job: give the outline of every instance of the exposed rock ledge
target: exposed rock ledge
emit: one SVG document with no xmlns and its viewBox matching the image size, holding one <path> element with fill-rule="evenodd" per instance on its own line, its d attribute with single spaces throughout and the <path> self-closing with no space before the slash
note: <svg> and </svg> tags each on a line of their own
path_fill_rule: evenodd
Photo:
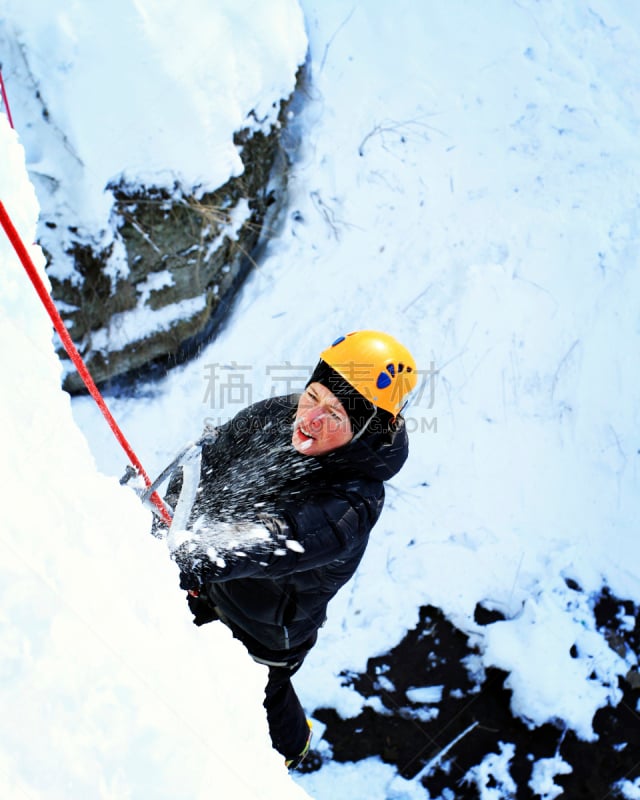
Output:
<svg viewBox="0 0 640 800">
<path fill-rule="evenodd" d="M 259 248 L 269 236 L 285 198 L 290 154 L 283 139 L 293 140 L 284 123 L 301 97 L 304 69 L 300 70 L 294 94 L 280 105 L 279 123 L 266 131 L 245 129 L 234 136 L 244 165 L 243 174 L 208 194 L 198 197 L 142 187 L 112 186 L 119 244 L 125 248 L 129 274 L 111 277 L 105 268 L 112 249 L 100 251 L 78 239 L 69 253 L 74 257 L 76 274 L 61 281 L 51 274 L 53 297 L 96 383 L 115 391 L 139 375 L 160 373 L 192 356 L 199 346 L 214 335 L 228 312 L 234 296 L 253 266 Z M 85 387 L 60 344 L 59 354 L 65 365 L 64 389 L 75 394 Z"/>
</svg>

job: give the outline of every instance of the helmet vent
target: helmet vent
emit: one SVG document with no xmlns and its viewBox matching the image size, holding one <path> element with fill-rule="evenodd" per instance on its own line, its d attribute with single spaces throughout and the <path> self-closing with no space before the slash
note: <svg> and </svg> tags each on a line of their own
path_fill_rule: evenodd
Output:
<svg viewBox="0 0 640 800">
<path fill-rule="evenodd" d="M 387 372 L 382 371 L 384 372 L 380 372 L 376 381 L 376 387 L 379 389 L 383 389 L 387 387 L 391 384 L 391 378 Z"/>
</svg>

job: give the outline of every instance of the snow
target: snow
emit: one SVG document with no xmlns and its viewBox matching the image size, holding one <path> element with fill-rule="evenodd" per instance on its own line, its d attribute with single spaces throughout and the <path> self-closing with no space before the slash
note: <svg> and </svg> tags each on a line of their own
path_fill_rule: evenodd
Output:
<svg viewBox="0 0 640 800">
<path fill-rule="evenodd" d="M 621 700 L 621 691 L 618 687 L 618 676 L 626 675 L 629 665 L 608 647 L 602 636 L 594 631 L 590 611 L 581 594 L 578 600 L 568 603 L 566 590 L 559 586 L 553 587 L 550 580 L 541 596 L 528 598 L 516 620 L 495 623 L 486 631 L 487 662 L 511 672 L 504 685 L 513 691 L 512 708 L 526 720 L 538 726 L 548 722 L 562 720 L 584 740 L 596 739 L 591 723 L 597 709 L 608 704 L 615 705 Z M 539 685 L 535 704 L 529 703 L 530 686 Z"/>
<path fill-rule="evenodd" d="M 408 689 L 406 693 L 406 697 L 410 702 L 418 704 L 432 704 L 441 702 L 444 686 L 429 686 L 419 688 L 415 687 Z"/>
<path fill-rule="evenodd" d="M 341 764 L 333 762 L 324 767 L 321 773 L 312 773 L 304 778 L 305 786 L 313 798 L 330 797 L 331 787 L 339 787 L 340 795 L 353 800 L 424 800 L 424 790 L 396 775 L 395 769 L 376 758 L 370 758 L 356 764 Z"/>
<path fill-rule="evenodd" d="M 640 796 L 640 778 L 637 778 L 635 781 L 623 780 L 618 783 L 616 788 L 618 789 L 625 800 L 639 800 Z"/>
<path fill-rule="evenodd" d="M 196 198 L 226 182 L 229 177 L 242 174 L 243 166 L 232 135 L 243 128 L 264 129 L 277 121 L 280 99 L 288 96 L 306 49 L 302 12 L 295 0 L 273 0 L 268 4 L 248 0 L 190 1 L 187 9 L 177 0 L 116 0 L 107 6 L 77 2 L 63 9 L 42 0 L 3 0 L 0 40 L 17 74 L 30 90 L 12 109 L 13 122 L 22 130 L 30 172 L 39 188 L 43 214 L 63 223 L 73 218 L 81 233 L 107 247 L 113 239 L 107 227 L 114 196 L 105 187 L 144 183 L 172 193 L 178 188 L 191 188 Z M 55 250 L 60 277 L 65 274 L 61 231 L 46 239 Z M 127 272 L 121 250 L 117 247 L 111 268 Z M 47 124 L 37 124 L 45 113 Z"/>
<path fill-rule="evenodd" d="M 118 1 L 118 13 L 80 4 L 60 14 L 49 3 L 4 1 L 0 37 L 7 46 L 2 68 L 37 201 L 59 219 L 77 219 L 99 239 L 109 207 L 109 180 L 209 187 L 239 170 L 230 135 L 254 108 L 268 119 L 274 99 L 288 92 L 308 34 L 311 78 L 306 102 L 290 122 L 302 142 L 291 175 L 286 217 L 220 335 L 193 362 L 109 405 L 149 472 L 158 472 L 207 422 L 228 418 L 252 400 L 301 388 L 322 349 L 342 332 L 367 327 L 385 329 L 410 346 L 425 380 L 407 415 L 412 432 L 410 461 L 388 487 L 387 503 L 359 572 L 330 606 L 329 620 L 295 684 L 307 709 L 332 705 L 344 716 L 357 715 L 366 701 L 337 677 L 342 669 L 363 670 L 368 657 L 389 650 L 416 621 L 419 605 L 431 602 L 479 643 L 483 668 L 494 665 L 508 672 L 514 711 L 532 726 L 554 719 L 590 741 L 595 710 L 618 699 L 617 680 L 637 659 L 613 653 L 596 627 L 589 596 L 606 585 L 614 594 L 640 603 L 638 441 L 640 406 L 637 242 L 640 235 L 640 10 L 622 0 L 598 0 L 589 6 L 501 0 L 491 5 L 396 2 L 393 27 L 379 1 L 346 7 L 337 0 L 261 3 L 175 4 Z M 126 460 L 90 400 L 63 396 L 47 321 L 5 240 L 1 240 L 2 290 L 3 374 L 20 377 L 3 385 L 1 413 L 6 450 L 2 572 L 2 762 L 3 797 L 201 797 L 213 785 L 243 797 L 333 797 L 423 798 L 418 779 L 406 781 L 378 759 L 327 766 L 292 783 L 268 745 L 260 698 L 264 674 L 221 629 L 191 627 L 165 545 L 147 536 L 148 519 L 131 493 L 117 484 Z M 1 118 L 0 195 L 26 239 L 34 241 L 37 206 L 16 137 Z M 512 790 L 507 742 L 467 777 L 487 799 Z M 31 93 L 22 89 L 13 31 L 17 31 L 55 125 L 42 122 Z M 481 629 L 472 618 L 477 602 L 502 612 L 505 620 Z M 556 764 L 535 767 L 540 789 L 552 797 Z M 637 782 L 625 781 L 624 792 L 637 796 Z"/>
<path fill-rule="evenodd" d="M 561 757 L 556 755 L 555 757 L 539 759 L 534 765 L 531 778 L 529 785 L 535 795 L 543 800 L 555 800 L 555 798 L 563 794 L 563 789 L 554 783 L 554 777 L 557 775 L 568 774 L 572 772 L 572 767 L 564 761 Z"/>
<path fill-rule="evenodd" d="M 144 304 L 142 298 L 138 298 L 137 307 L 126 312 L 117 313 L 112 316 L 108 329 L 103 328 L 91 333 L 91 347 L 97 351 L 108 351 L 109 347 L 121 347 L 133 341 L 140 341 L 155 332 L 169 329 L 172 323 L 178 320 L 191 317 L 204 309 L 206 304 L 206 297 L 196 297 L 169 304 L 164 306 L 153 314 Z"/>
<path fill-rule="evenodd" d="M 515 753 L 514 744 L 499 742 L 500 752 L 487 754 L 479 766 L 471 768 L 464 778 L 464 783 L 474 786 L 478 793 L 479 800 L 504 800 L 504 798 L 515 798 L 517 787 L 510 774 L 509 765 Z"/>
</svg>

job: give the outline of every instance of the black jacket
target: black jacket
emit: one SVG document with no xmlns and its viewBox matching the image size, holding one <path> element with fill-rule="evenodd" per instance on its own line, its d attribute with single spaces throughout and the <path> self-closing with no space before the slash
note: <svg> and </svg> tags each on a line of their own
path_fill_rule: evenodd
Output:
<svg viewBox="0 0 640 800">
<path fill-rule="evenodd" d="M 300 456 L 290 442 L 298 396 L 272 398 L 252 405 L 221 427 L 215 442 L 203 445 L 199 490 L 188 525 L 193 538 L 176 553 L 183 588 L 197 588 L 247 642 L 250 650 L 279 653 L 304 647 L 324 622 L 328 602 L 352 576 L 364 553 L 371 529 L 380 515 L 384 500 L 384 482 L 397 473 L 407 458 L 408 444 L 404 421 L 399 417 L 392 432 L 372 432 L 323 457 Z M 181 481 L 178 475 L 170 484 L 167 500 L 174 501 Z M 251 538 L 250 529 L 259 526 L 263 539 Z"/>
</svg>

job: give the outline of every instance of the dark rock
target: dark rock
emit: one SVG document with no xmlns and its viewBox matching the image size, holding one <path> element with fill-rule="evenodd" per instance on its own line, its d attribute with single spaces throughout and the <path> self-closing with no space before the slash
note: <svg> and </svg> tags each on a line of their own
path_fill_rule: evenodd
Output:
<svg viewBox="0 0 640 800">
<path fill-rule="evenodd" d="M 483 626 L 491 624 L 498 621 L 502 621 L 506 619 L 505 615 L 501 611 L 489 607 L 479 602 L 474 609 L 474 621 L 478 624 Z"/>
</svg>

